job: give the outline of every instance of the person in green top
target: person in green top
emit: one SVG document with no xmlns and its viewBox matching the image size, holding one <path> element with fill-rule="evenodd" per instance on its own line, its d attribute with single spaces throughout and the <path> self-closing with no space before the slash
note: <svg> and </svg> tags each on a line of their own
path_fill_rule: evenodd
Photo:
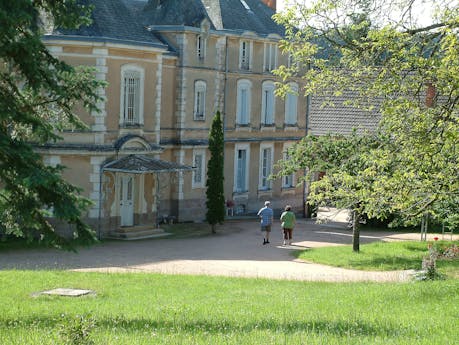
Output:
<svg viewBox="0 0 459 345">
<path fill-rule="evenodd" d="M 295 214 L 291 211 L 291 206 L 286 204 L 285 209 L 285 210 L 281 215 L 280 219 L 282 223 L 281 226 L 282 226 L 284 238 L 283 245 L 286 245 L 288 240 L 288 244 L 291 245 L 292 243 L 292 234 L 294 226 L 295 226 L 296 220 Z"/>
</svg>

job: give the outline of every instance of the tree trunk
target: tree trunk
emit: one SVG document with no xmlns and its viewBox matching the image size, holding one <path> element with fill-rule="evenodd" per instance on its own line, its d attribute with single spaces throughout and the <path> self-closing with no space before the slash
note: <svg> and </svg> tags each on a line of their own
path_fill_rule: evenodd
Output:
<svg viewBox="0 0 459 345">
<path fill-rule="evenodd" d="M 359 252 L 360 248 L 360 238 L 359 219 L 359 214 L 355 211 L 351 211 L 353 212 L 352 216 L 353 216 L 352 224 L 353 232 L 353 251 L 355 252 Z"/>
<path fill-rule="evenodd" d="M 211 224 L 211 230 L 212 234 L 215 234 L 216 232 L 216 224 Z"/>
</svg>

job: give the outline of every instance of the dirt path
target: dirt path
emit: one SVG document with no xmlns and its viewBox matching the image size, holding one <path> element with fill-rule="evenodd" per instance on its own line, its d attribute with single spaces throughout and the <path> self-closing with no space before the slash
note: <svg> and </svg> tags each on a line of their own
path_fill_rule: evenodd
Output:
<svg viewBox="0 0 459 345">
<path fill-rule="evenodd" d="M 324 246 L 350 244 L 352 236 L 350 232 L 337 224 L 318 225 L 308 221 L 300 221 L 294 233 L 294 245 L 285 247 L 281 245 L 280 230 L 273 230 L 271 237 L 271 244 L 263 246 L 258 221 L 228 221 L 216 235 L 201 238 L 179 239 L 170 239 L 166 238 L 137 241 L 112 241 L 88 248 L 80 249 L 78 253 L 71 253 L 54 250 L 22 250 L 0 253 L 0 269 L 61 269 L 79 271 L 118 272 L 152 272 L 172 274 L 197 274 L 239 277 L 253 277 L 313 281 L 381 281 L 405 281 L 409 279 L 411 271 L 369 272 L 343 269 L 322 265 L 302 262 L 294 259 L 292 251 L 300 249 Z M 395 234 L 388 232 L 362 232 L 361 237 L 361 244 L 379 240 L 419 239 L 419 234 Z M 276 222 L 272 229 L 279 229 L 280 225 Z"/>
</svg>

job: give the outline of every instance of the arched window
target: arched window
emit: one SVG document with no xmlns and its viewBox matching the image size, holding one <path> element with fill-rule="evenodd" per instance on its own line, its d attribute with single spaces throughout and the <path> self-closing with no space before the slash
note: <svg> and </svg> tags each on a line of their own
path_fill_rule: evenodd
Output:
<svg viewBox="0 0 459 345">
<path fill-rule="evenodd" d="M 125 65 L 121 67 L 121 79 L 120 102 L 120 125 L 142 125 L 143 123 L 144 86 L 144 72 L 143 68 L 133 65 Z"/>
<path fill-rule="evenodd" d="M 194 92 L 194 119 L 197 120 L 205 120 L 205 114 L 206 92 L 206 85 L 205 81 L 198 80 L 200 81 L 195 81 Z"/>
<path fill-rule="evenodd" d="M 251 97 L 251 89 L 252 85 L 249 80 L 242 79 L 238 81 L 237 86 L 237 106 L 236 123 L 240 125 L 248 125 L 250 122 Z"/>
<path fill-rule="evenodd" d="M 289 84 L 290 88 L 290 92 L 287 93 L 285 100 L 285 124 L 291 125 L 295 125 L 297 122 L 297 118 L 298 96 L 298 85 L 295 83 L 291 83 Z"/>
<path fill-rule="evenodd" d="M 275 104 L 275 98 L 274 94 L 275 86 L 272 81 L 265 81 L 262 85 L 262 104 L 261 123 L 264 125 L 270 125 L 274 124 Z"/>
</svg>

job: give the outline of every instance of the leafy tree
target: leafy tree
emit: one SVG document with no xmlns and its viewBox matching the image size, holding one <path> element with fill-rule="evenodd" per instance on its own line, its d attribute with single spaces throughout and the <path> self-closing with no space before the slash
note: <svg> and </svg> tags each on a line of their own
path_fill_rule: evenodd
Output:
<svg viewBox="0 0 459 345">
<path fill-rule="evenodd" d="M 98 100 L 97 89 L 104 85 L 96 81 L 92 69 L 70 66 L 52 56 L 42 42 L 43 26 L 42 17 L 52 18 L 56 27 L 72 28 L 89 23 L 90 8 L 79 4 L 76 0 L 66 1 L 45 0 L 41 1 L 17 0 L 0 2 L 0 201 L 0 232 L 31 240 L 38 239 L 58 247 L 71 245 L 71 239 L 64 238 L 56 232 L 54 226 L 48 221 L 51 215 L 58 220 L 66 222 L 74 228 L 74 239 L 84 242 L 94 241 L 94 233 L 81 219 L 82 214 L 91 202 L 80 196 L 77 188 L 64 181 L 61 176 L 63 166 L 51 167 L 44 164 L 40 155 L 34 151 L 34 146 L 59 140 L 58 131 L 67 128 L 84 128 L 85 126 L 73 112 L 77 104 L 93 111 Z"/>
<path fill-rule="evenodd" d="M 225 212 L 224 187 L 224 145 L 223 126 L 219 110 L 217 112 L 213 119 L 209 137 L 209 148 L 211 156 L 208 162 L 207 176 L 207 180 L 206 184 L 207 188 L 206 193 L 207 200 L 206 201 L 207 210 L 206 217 L 207 222 L 211 225 L 212 233 L 216 232 L 215 228 L 217 223 L 222 224 L 224 220 Z"/>
<path fill-rule="evenodd" d="M 371 111 L 379 111 L 381 120 L 370 141 L 363 146 L 353 146 L 355 137 L 339 138 L 355 149 L 350 155 L 358 162 L 358 172 L 349 175 L 349 166 L 338 163 L 329 168 L 330 173 L 326 180 L 312 184 L 311 200 L 320 201 L 330 200 L 338 202 L 343 200 L 343 192 L 347 189 L 348 197 L 360 195 L 356 200 L 359 211 L 372 217 L 383 218 L 390 213 L 397 215 L 396 223 L 410 225 L 419 224 L 422 217 L 428 214 L 434 218 L 441 219 L 453 227 L 458 225 L 459 167 L 458 161 L 459 139 L 459 9 L 457 1 L 427 1 L 430 9 L 421 13 L 432 13 L 431 22 L 426 24 L 418 20 L 421 12 L 417 13 L 425 2 L 416 0 L 389 1 L 365 0 L 316 0 L 307 3 L 296 1 L 287 12 L 275 15 L 278 21 L 286 26 L 286 39 L 281 45 L 302 66 L 311 66 L 306 71 L 300 71 L 297 64 L 279 67 L 277 73 L 285 82 L 302 72 L 305 93 L 324 100 L 324 106 L 335 104 L 337 96 L 352 94 L 343 105 Z M 298 162 L 295 168 L 315 167 L 314 154 L 311 161 Z M 336 138 L 329 136 L 321 140 L 334 147 Z M 304 141 L 292 149 L 301 152 L 309 142 Z M 285 85 L 280 85 L 280 94 L 288 91 Z"/>
</svg>

